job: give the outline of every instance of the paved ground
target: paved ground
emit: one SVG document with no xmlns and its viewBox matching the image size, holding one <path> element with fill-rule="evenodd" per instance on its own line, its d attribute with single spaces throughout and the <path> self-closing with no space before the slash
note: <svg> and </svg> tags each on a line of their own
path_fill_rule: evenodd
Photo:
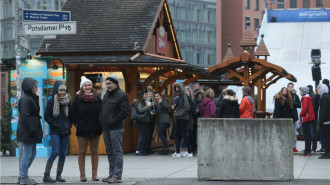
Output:
<svg viewBox="0 0 330 185">
<path fill-rule="evenodd" d="M 126 154 L 124 157 L 124 162 L 123 185 L 130 184 L 143 184 L 150 185 L 157 184 L 161 185 L 170 184 L 178 185 L 185 184 L 195 185 L 214 184 L 241 184 L 245 185 L 260 184 L 305 184 L 330 185 L 330 160 L 324 160 L 318 159 L 319 155 L 315 154 L 310 157 L 305 157 L 297 155 L 294 155 L 294 176 L 295 180 L 290 182 L 268 181 L 257 182 L 251 181 L 197 181 L 197 157 L 189 158 L 173 158 L 169 156 L 160 156 L 156 154 L 148 156 L 141 156 L 137 157 L 132 154 Z M 1 184 L 8 183 L 15 183 L 17 178 L 18 170 L 18 159 L 14 157 L 1 157 Z M 67 156 L 64 170 L 62 176 L 69 182 L 65 184 L 80 184 L 79 179 L 78 158 L 76 154 L 72 156 Z M 36 158 L 29 171 L 29 175 L 38 182 L 42 183 L 42 177 L 47 158 Z M 105 155 L 101 155 L 100 158 L 98 171 L 99 177 L 106 177 L 108 174 L 108 163 Z M 91 169 L 90 156 L 86 156 L 86 173 L 88 180 L 88 184 L 102 182 L 91 182 Z M 298 142 L 298 149 L 302 150 L 304 142 Z M 55 175 L 55 171 L 53 168 L 51 175 L 53 178 Z"/>
</svg>

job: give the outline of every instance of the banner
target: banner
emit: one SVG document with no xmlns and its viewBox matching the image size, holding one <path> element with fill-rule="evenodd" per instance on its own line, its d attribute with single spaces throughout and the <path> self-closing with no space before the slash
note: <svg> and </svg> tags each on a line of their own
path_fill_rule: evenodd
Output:
<svg viewBox="0 0 330 185">
<path fill-rule="evenodd" d="M 330 10 L 328 9 L 319 9 L 315 10 L 309 9 L 295 9 L 273 10 L 269 9 L 271 10 L 268 10 L 268 22 L 330 22 Z"/>
</svg>

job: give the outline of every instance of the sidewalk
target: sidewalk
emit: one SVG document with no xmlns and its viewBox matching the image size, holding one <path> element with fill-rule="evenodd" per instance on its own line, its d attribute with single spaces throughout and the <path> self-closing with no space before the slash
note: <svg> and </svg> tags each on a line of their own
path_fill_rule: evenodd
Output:
<svg viewBox="0 0 330 185">
<path fill-rule="evenodd" d="M 162 179 L 168 182 L 179 182 L 183 181 L 192 184 L 191 181 L 197 181 L 197 157 L 189 158 L 173 158 L 169 156 L 160 156 L 156 154 L 147 156 L 134 156 L 134 154 L 125 154 L 124 159 L 123 184 L 135 184 L 139 182 L 144 182 L 148 184 L 153 184 L 149 182 L 158 179 Z M 315 154 L 310 157 L 305 157 L 297 155 L 294 155 L 294 179 L 328 179 L 329 181 L 319 181 L 322 182 L 328 182 L 324 184 L 330 184 L 330 161 L 326 159 L 318 159 L 319 155 Z M 15 183 L 18 175 L 18 159 L 15 157 L 1 157 L 1 183 Z M 71 156 L 67 156 L 64 169 L 62 175 L 69 183 L 80 183 L 79 178 L 78 157 L 76 154 Z M 36 158 L 33 163 L 29 171 L 29 175 L 41 184 L 42 178 L 47 158 Z M 101 155 L 99 161 L 98 175 L 100 178 L 108 176 L 108 163 L 106 155 Z M 88 184 L 95 183 L 91 181 L 91 161 L 90 156 L 86 156 L 86 175 L 88 179 Z M 304 143 L 303 141 L 298 141 L 298 149 L 302 151 Z M 53 178 L 56 173 L 56 165 L 54 165 L 51 175 Z M 187 182 L 183 180 L 187 178 Z"/>
</svg>

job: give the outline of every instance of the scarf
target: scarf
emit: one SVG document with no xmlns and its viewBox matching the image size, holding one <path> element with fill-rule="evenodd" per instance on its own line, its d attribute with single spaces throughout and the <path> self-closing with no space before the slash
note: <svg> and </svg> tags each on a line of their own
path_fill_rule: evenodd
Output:
<svg viewBox="0 0 330 185">
<path fill-rule="evenodd" d="M 84 93 L 82 96 L 82 100 L 86 102 L 91 102 L 92 104 L 95 100 L 94 94 L 93 93 L 87 94 Z"/>
<path fill-rule="evenodd" d="M 69 110 L 68 104 L 70 103 L 71 97 L 67 92 L 63 97 L 58 97 L 58 94 L 55 94 L 54 98 L 53 115 L 56 119 L 59 114 L 60 109 L 60 105 L 63 105 L 64 107 L 65 116 L 69 117 L 68 116 Z"/>
</svg>

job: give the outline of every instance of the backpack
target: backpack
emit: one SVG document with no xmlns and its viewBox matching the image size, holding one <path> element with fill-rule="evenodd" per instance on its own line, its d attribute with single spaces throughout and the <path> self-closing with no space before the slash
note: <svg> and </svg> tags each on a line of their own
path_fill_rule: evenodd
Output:
<svg viewBox="0 0 330 185">
<path fill-rule="evenodd" d="M 147 111 L 141 114 L 140 112 L 139 114 L 135 106 L 131 106 L 131 119 L 137 121 L 145 121 L 146 115 L 147 115 Z"/>
</svg>

